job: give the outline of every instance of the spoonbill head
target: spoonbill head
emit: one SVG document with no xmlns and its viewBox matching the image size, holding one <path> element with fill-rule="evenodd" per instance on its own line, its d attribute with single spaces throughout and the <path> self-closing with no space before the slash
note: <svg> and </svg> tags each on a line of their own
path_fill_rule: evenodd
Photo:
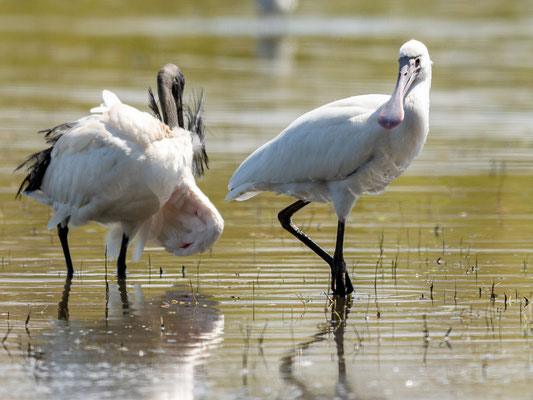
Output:
<svg viewBox="0 0 533 400">
<path fill-rule="evenodd" d="M 400 48 L 399 75 L 392 96 L 375 94 L 355 96 L 332 102 L 300 116 L 276 137 L 259 148 L 245 159 L 230 178 L 228 200 L 246 200 L 263 191 L 270 191 L 291 196 L 299 200 L 280 212 L 278 216 L 282 226 L 314 251 L 329 264 L 332 274 L 332 289 L 334 294 L 343 295 L 353 292 L 353 286 L 346 270 L 343 255 L 343 243 L 345 222 L 357 199 L 364 193 L 378 194 L 384 191 L 387 185 L 402 174 L 422 148 L 429 130 L 429 95 L 431 83 L 431 62 L 426 46 L 418 41 L 411 39 Z M 337 240 L 333 258 L 300 230 L 291 220 L 292 215 L 310 202 L 332 203 L 338 218 Z"/>
<path fill-rule="evenodd" d="M 413 85 L 417 85 L 431 78 L 431 61 L 426 46 L 422 43 L 416 40 L 411 40 L 403 45 L 400 49 L 399 56 L 399 70 L 397 83 L 391 98 L 379 114 L 378 121 L 381 126 L 387 129 L 391 129 L 399 125 L 404 120 L 404 99 L 409 93 Z"/>
</svg>

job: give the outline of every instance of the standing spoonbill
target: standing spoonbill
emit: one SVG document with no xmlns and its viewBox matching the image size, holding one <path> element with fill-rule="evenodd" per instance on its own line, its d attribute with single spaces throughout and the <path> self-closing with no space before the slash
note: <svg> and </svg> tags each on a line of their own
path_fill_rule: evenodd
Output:
<svg viewBox="0 0 533 400">
<path fill-rule="evenodd" d="M 252 153 L 238 168 L 230 179 L 228 187 L 230 191 L 226 199 L 246 200 L 263 191 L 269 191 L 294 197 L 299 200 L 279 212 L 278 218 L 283 228 L 295 236 L 330 265 L 332 276 L 331 284 L 334 295 L 344 295 L 354 292 L 343 257 L 343 246 L 345 222 L 357 199 L 364 193 L 378 194 L 384 191 L 387 185 L 402 174 L 422 148 L 429 130 L 429 95 L 431 83 L 431 61 L 426 46 L 419 41 L 410 40 L 401 47 L 399 53 L 399 76 L 392 96 L 375 94 L 356 96 L 333 102 L 311 111 L 298 118 L 276 137 Z M 291 220 L 292 215 L 311 202 L 332 202 L 338 218 L 337 240 L 333 257 L 325 251 L 299 229 Z"/>
<path fill-rule="evenodd" d="M 50 147 L 29 157 L 19 168 L 27 167 L 28 172 L 17 193 L 28 195 L 53 208 L 55 213 L 48 223 L 48 229 L 57 228 L 67 267 L 68 277 L 74 273 L 67 238 L 69 225 L 74 228 L 94 220 L 111 228 L 107 238 L 107 250 L 112 259 L 117 257 L 117 276 L 123 278 L 126 274 L 126 252 L 131 241 L 136 238 L 134 259 L 139 260 L 147 240 L 162 247 L 169 252 L 181 256 L 202 252 L 211 247 L 219 237 L 223 228 L 223 220 L 215 207 L 196 185 L 194 173 L 201 174 L 207 163 L 204 141 L 203 124 L 201 119 L 202 101 L 199 102 L 197 110 L 189 110 L 188 130 L 184 129 L 182 93 L 184 85 L 184 77 L 179 67 L 168 63 L 158 72 L 158 91 L 161 113 L 150 90 L 150 106 L 156 117 L 122 103 L 114 93 L 104 90 L 102 105 L 91 110 L 92 114 L 74 122 L 66 123 L 44 131 L 46 140 Z"/>
</svg>

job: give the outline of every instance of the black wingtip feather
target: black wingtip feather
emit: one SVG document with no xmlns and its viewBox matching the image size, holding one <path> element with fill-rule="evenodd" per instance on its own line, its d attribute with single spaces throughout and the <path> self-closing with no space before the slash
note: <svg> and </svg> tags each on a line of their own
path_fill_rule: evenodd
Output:
<svg viewBox="0 0 533 400">
<path fill-rule="evenodd" d="M 187 106 L 188 126 L 188 130 L 194 133 L 201 139 L 202 143 L 206 142 L 205 141 L 205 128 L 203 118 L 203 113 L 204 93 L 202 88 L 200 93 L 199 98 L 194 98 L 192 107 Z"/>
<path fill-rule="evenodd" d="M 51 160 L 51 154 L 54 146 L 63 134 L 71 129 L 76 124 L 72 123 L 65 123 L 52 128 L 39 131 L 39 133 L 44 134 L 46 143 L 52 146 L 33 154 L 15 169 L 15 172 L 25 167 L 28 173 L 22 182 L 16 194 L 16 198 L 18 198 L 25 192 L 32 192 L 40 189 L 45 174 Z"/>
<path fill-rule="evenodd" d="M 188 121 L 187 129 L 193 134 L 193 142 L 194 150 L 193 158 L 194 174 L 197 176 L 203 176 L 206 169 L 209 169 L 209 161 L 206 150 L 205 143 L 205 138 L 206 130 L 203 118 L 203 113 L 204 93 L 202 89 L 198 98 L 194 99 L 192 107 L 188 106 L 186 108 L 186 113 Z"/>
<path fill-rule="evenodd" d="M 53 147 L 50 147 L 42 151 L 32 154 L 29 158 L 16 168 L 16 171 L 24 167 L 27 167 L 28 174 L 22 182 L 16 194 L 16 198 L 19 198 L 23 192 L 31 192 L 37 190 L 39 190 L 47 168 L 48 168 L 51 158 L 51 154 Z"/>
</svg>

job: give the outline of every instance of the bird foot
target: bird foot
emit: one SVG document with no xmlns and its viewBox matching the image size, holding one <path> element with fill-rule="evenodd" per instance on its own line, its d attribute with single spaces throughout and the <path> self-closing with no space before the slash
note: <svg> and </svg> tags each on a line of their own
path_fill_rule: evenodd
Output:
<svg viewBox="0 0 533 400">
<path fill-rule="evenodd" d="M 333 295 L 340 296 L 345 296 L 353 293 L 354 289 L 350 278 L 346 269 L 346 265 L 345 261 L 341 259 L 341 260 L 334 262 L 332 268 L 332 289 Z"/>
</svg>

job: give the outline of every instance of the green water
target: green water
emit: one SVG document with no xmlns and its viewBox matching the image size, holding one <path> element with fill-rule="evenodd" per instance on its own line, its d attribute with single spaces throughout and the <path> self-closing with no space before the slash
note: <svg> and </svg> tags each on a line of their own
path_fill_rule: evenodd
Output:
<svg viewBox="0 0 533 400">
<path fill-rule="evenodd" d="M 533 112 L 533 8 L 528 1 L 449 2 L 381 1 L 361 5 L 350 1 L 303 2 L 291 17 L 259 17 L 252 2 L 183 1 L 179 2 L 77 2 L 67 6 L 59 1 L 0 2 L 0 342 L 0 398 L 123 398 L 146 399 L 193 398 L 389 398 L 394 399 L 531 398 L 532 365 L 533 231 Z M 14 200 L 23 175 L 12 171 L 26 156 L 44 146 L 38 130 L 81 117 L 100 102 L 102 88 L 113 90 L 125 102 L 147 111 L 147 87 L 155 87 L 155 74 L 167 61 L 177 63 L 185 73 L 187 94 L 205 89 L 211 171 L 198 183 L 226 219 L 224 234 L 210 253 L 179 259 L 149 246 L 139 263 L 128 261 L 128 282 L 117 282 L 113 263 L 106 265 L 104 254 L 105 229 L 93 223 L 72 231 L 69 235 L 76 273 L 72 282 L 66 281 L 64 260 L 56 233 L 45 229 L 52 212 L 31 199 Z M 380 196 L 363 196 L 354 207 L 346 232 L 345 257 L 357 291 L 348 304 L 328 297 L 329 267 L 280 228 L 276 214 L 292 200 L 267 193 L 242 203 L 224 201 L 228 178 L 243 158 L 304 112 L 335 99 L 362 93 L 391 93 L 395 81 L 398 46 L 413 36 L 426 44 L 434 61 L 430 131 L 426 146 L 410 168 Z M 337 219 L 330 205 L 311 205 L 296 215 L 295 221 L 325 248 L 333 249 Z"/>
</svg>

